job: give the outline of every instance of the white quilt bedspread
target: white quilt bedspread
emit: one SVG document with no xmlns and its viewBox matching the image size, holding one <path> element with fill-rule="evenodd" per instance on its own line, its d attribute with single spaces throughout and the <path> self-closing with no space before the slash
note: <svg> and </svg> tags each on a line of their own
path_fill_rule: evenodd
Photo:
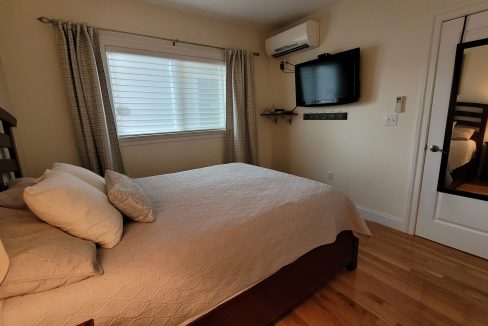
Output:
<svg viewBox="0 0 488 326">
<path fill-rule="evenodd" d="M 448 160 L 448 167 L 449 173 L 456 169 L 468 163 L 472 160 L 473 156 L 476 152 L 477 148 L 476 146 L 476 142 L 472 140 L 451 140 L 450 144 L 450 148 Z"/>
<path fill-rule="evenodd" d="M 262 280 L 316 247 L 333 242 L 342 229 L 369 234 L 368 228 L 351 201 L 341 193 L 322 183 L 270 170 L 243 164 L 228 164 L 166 175 L 137 179 L 152 201 L 158 220 L 151 224 L 137 223 L 126 223 L 122 241 L 114 249 L 99 249 L 99 257 L 105 274 L 45 292 L 7 299 L 0 306 L 4 325 L 73 325 L 94 317 L 96 325 L 175 325 L 187 323 Z"/>
</svg>

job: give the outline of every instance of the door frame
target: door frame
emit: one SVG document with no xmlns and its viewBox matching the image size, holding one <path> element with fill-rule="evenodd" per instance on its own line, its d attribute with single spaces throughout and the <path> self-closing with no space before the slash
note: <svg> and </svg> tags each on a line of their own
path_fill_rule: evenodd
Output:
<svg viewBox="0 0 488 326">
<path fill-rule="evenodd" d="M 413 162 L 411 172 L 413 176 L 410 185 L 409 197 L 410 207 L 408 217 L 408 234 L 414 234 L 417 223 L 419 205 L 421 193 L 422 180 L 424 171 L 424 166 L 426 155 L 427 144 L 434 91 L 435 79 L 440 43 L 441 30 L 443 22 L 488 10 L 488 0 L 482 2 L 470 3 L 455 7 L 447 11 L 444 11 L 434 16 L 434 22 L 431 39 L 431 45 L 428 57 L 428 63 L 425 75 L 423 88 L 424 90 L 419 103 L 420 111 L 417 118 L 416 129 L 417 130 L 414 143 Z"/>
</svg>

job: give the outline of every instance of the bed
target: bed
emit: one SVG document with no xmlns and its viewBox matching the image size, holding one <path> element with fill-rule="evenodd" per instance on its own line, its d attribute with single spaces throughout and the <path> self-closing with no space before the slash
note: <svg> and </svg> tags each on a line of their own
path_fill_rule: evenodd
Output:
<svg viewBox="0 0 488 326">
<path fill-rule="evenodd" d="M 153 223 L 125 223 L 121 241 L 112 249 L 98 248 L 98 259 L 103 267 L 104 274 L 46 291 L 13 297 L 0 301 L 1 322 L 5 325 L 74 325 L 93 318 L 96 325 L 180 325 L 263 325 L 268 324 L 299 303 L 318 287 L 344 269 L 355 270 L 357 262 L 358 239 L 351 232 L 369 233 L 365 222 L 358 214 L 355 206 L 345 195 L 325 184 L 275 171 L 239 163 L 235 163 L 152 177 L 137 179 L 138 184 L 151 199 L 157 220 Z M 13 172 L 19 177 L 20 167 L 15 151 L 11 150 L 9 164 L 0 163 L 1 174 Z M 3 111 L 1 115 L 5 131 L 16 125 L 14 118 Z M 15 214 L 15 210 L 4 213 Z"/>
<path fill-rule="evenodd" d="M 474 168 L 475 168 L 473 163 L 476 158 L 477 150 L 476 142 L 471 139 L 466 140 L 451 140 L 450 144 L 450 148 L 448 160 L 448 173 L 447 184 L 451 184 L 451 187 L 459 184 L 465 180 L 468 179 Z"/>
</svg>

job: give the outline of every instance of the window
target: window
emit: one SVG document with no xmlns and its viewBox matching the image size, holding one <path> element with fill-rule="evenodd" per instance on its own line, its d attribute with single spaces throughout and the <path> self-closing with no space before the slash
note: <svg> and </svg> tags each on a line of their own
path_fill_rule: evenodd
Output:
<svg viewBox="0 0 488 326">
<path fill-rule="evenodd" d="M 159 47 L 154 52 L 154 46 L 146 46 L 125 47 L 108 45 L 105 43 L 106 66 L 114 109 L 119 137 L 193 131 L 225 129 L 225 68 L 222 56 L 195 54 L 195 49 L 185 50 L 184 46 L 177 45 L 179 49 Z M 186 55 L 180 53 L 186 51 Z"/>
</svg>

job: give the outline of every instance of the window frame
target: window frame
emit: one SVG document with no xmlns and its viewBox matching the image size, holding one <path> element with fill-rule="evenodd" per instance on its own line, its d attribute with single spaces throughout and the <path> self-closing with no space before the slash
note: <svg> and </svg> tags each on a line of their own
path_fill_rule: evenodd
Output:
<svg viewBox="0 0 488 326">
<path fill-rule="evenodd" d="M 111 49 L 123 49 L 125 53 L 142 54 L 147 54 L 152 52 L 161 57 L 179 59 L 183 57 L 188 58 L 195 58 L 197 62 L 205 62 L 212 63 L 219 62 L 225 65 L 224 54 L 224 50 L 216 48 L 204 47 L 188 44 L 168 41 L 159 39 L 122 33 L 107 31 L 100 32 L 99 42 L 102 59 L 102 63 L 111 103 L 114 103 L 111 83 L 108 66 L 107 50 Z M 225 127 L 221 129 L 212 129 L 166 132 L 121 136 L 117 135 L 121 146 L 128 146 L 141 145 L 160 142 L 177 141 L 186 141 L 199 139 L 216 138 L 224 138 Z M 114 112 L 115 123 L 117 123 L 117 118 Z"/>
</svg>

